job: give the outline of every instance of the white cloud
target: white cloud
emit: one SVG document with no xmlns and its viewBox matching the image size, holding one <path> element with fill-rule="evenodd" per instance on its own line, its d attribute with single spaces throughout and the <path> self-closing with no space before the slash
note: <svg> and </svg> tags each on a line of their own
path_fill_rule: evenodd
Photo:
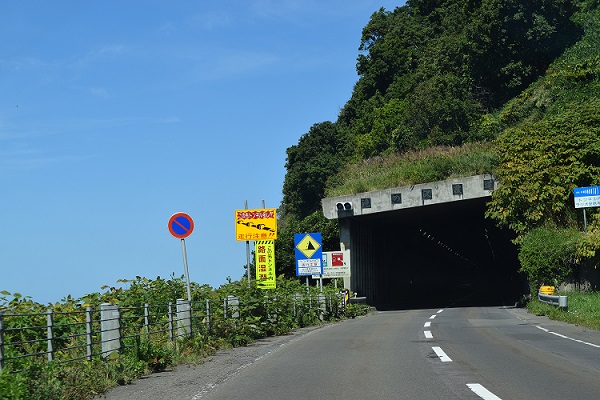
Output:
<svg viewBox="0 0 600 400">
<path fill-rule="evenodd" d="M 125 53 L 126 47 L 120 44 L 110 44 L 108 45 L 104 45 L 93 49 L 84 54 L 75 57 L 71 65 L 75 67 L 85 67 L 89 65 L 108 58 L 112 58 L 123 55 Z"/>
<path fill-rule="evenodd" d="M 274 54 L 248 51 L 232 51 L 219 55 L 215 55 L 199 60 L 199 64 L 196 72 L 198 80 L 213 80 L 229 78 L 233 78 L 259 71 L 265 71 L 263 70 L 280 62 L 280 58 Z"/>
<path fill-rule="evenodd" d="M 193 15 L 188 22 L 193 28 L 199 28 L 203 30 L 211 31 L 215 29 L 223 27 L 230 26 L 232 22 L 232 18 L 230 14 L 223 10 L 214 10 Z"/>
<path fill-rule="evenodd" d="M 93 87 L 89 89 L 91 94 L 95 97 L 106 99 L 111 97 L 108 92 L 107 89 L 99 87 Z"/>
</svg>

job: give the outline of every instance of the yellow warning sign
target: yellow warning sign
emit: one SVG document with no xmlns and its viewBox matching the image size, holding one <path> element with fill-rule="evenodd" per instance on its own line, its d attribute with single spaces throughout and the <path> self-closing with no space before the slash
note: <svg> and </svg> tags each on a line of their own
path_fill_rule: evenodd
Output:
<svg viewBox="0 0 600 400">
<path fill-rule="evenodd" d="M 235 210 L 236 241 L 242 241 L 273 240 L 277 239 L 277 226 L 276 209 L 260 209 L 256 210 Z"/>
<path fill-rule="evenodd" d="M 310 259 L 314 253 L 318 251 L 321 246 L 317 241 L 308 234 L 306 234 L 303 239 L 301 239 L 298 243 L 296 247 L 307 259 Z"/>
</svg>

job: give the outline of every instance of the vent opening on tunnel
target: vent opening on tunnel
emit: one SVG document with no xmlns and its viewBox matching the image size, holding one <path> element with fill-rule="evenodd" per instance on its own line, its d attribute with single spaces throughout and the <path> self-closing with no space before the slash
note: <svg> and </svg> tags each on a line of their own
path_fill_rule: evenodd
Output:
<svg viewBox="0 0 600 400">
<path fill-rule="evenodd" d="M 392 193 L 391 196 L 391 203 L 394 204 L 401 204 L 402 202 L 402 197 L 401 193 Z"/>
<path fill-rule="evenodd" d="M 361 208 L 371 208 L 371 198 L 361 198 Z"/>
<path fill-rule="evenodd" d="M 485 179 L 484 178 L 483 183 L 484 190 L 494 190 L 494 180 L 492 179 Z"/>
<path fill-rule="evenodd" d="M 422 200 L 432 200 L 432 189 L 422 189 Z"/>
<path fill-rule="evenodd" d="M 453 195 L 463 195 L 463 185 L 461 184 L 452 184 L 452 191 Z"/>
</svg>

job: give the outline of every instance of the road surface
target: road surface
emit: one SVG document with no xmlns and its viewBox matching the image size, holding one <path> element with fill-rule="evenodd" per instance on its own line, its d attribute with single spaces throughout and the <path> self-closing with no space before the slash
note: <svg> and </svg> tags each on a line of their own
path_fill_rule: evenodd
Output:
<svg viewBox="0 0 600 400">
<path fill-rule="evenodd" d="M 130 385 L 113 389 L 105 395 L 107 399 L 228 399 L 374 399 L 482 399 L 486 400 L 509 399 L 600 399 L 600 332 L 534 316 L 521 309 L 498 307 L 456 308 L 375 312 L 369 316 L 300 330 L 286 336 L 260 340 L 251 346 L 219 352 L 205 363 L 197 366 L 179 366 L 172 371 L 152 375 Z"/>
</svg>

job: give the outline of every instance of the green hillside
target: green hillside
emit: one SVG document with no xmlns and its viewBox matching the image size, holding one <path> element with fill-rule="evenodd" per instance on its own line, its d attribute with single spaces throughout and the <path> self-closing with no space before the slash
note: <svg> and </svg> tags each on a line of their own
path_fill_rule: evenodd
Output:
<svg viewBox="0 0 600 400">
<path fill-rule="evenodd" d="M 340 112 L 337 121 L 316 123 L 287 152 L 280 230 L 281 238 L 303 230 L 329 232 L 324 237 L 325 247 L 336 248 L 338 239 L 335 224 L 324 219 L 320 210 L 320 200 L 325 197 L 481 173 L 494 173 L 503 181 L 488 208 L 487 216 L 516 232 L 518 244 L 525 243 L 541 229 L 548 230 L 559 243 L 566 229 L 577 236 L 576 244 L 554 261 L 557 267 L 579 263 L 596 263 L 595 254 L 600 242 L 596 209 L 588 209 L 588 235 L 582 235 L 582 214 L 573 207 L 573 187 L 600 185 L 600 17 L 598 0 L 579 1 L 551 0 L 540 1 L 512 0 L 507 1 L 487 0 L 456 2 L 448 0 L 414 0 L 392 11 L 379 9 L 363 29 L 357 62 L 358 79 L 351 97 Z M 292 264 L 281 248 L 278 269 L 283 273 Z M 522 250 L 524 270 L 541 267 Z M 539 253 L 546 246 L 533 241 Z"/>
</svg>

